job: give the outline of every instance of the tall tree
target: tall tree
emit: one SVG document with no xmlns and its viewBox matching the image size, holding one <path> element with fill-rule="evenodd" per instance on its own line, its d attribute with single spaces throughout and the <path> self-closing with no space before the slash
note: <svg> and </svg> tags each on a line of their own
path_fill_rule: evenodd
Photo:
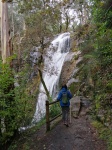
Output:
<svg viewBox="0 0 112 150">
<path fill-rule="evenodd" d="M 6 2 L 2 0 L 1 3 L 1 45 L 2 59 L 4 64 L 6 62 L 6 58 L 10 56 L 11 56 L 11 44 L 10 41 L 11 43 L 10 38 L 10 32 L 9 28 L 8 15 L 8 9 L 7 2 Z"/>
</svg>

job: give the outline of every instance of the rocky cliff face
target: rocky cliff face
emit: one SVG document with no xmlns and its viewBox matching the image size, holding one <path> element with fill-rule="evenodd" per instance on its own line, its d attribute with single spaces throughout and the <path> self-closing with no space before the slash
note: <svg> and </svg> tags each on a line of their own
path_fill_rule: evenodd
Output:
<svg viewBox="0 0 112 150">
<path fill-rule="evenodd" d="M 79 69 L 77 68 L 77 64 L 82 60 L 80 56 L 80 52 L 78 51 L 76 52 L 70 52 L 66 57 L 62 70 L 60 78 L 60 86 L 64 83 L 68 85 L 68 87 L 74 82 L 78 82 L 80 81 L 76 78 L 75 77 L 76 72 L 77 73 Z"/>
<path fill-rule="evenodd" d="M 60 79 L 60 85 L 64 84 L 62 83 L 67 83 L 70 78 L 75 66 L 75 62 L 74 57 L 75 54 L 73 53 L 69 53 L 66 58 L 64 64 L 62 68 Z M 71 59 L 70 57 L 71 55 Z M 68 60 L 67 58 L 68 56 Z"/>
</svg>

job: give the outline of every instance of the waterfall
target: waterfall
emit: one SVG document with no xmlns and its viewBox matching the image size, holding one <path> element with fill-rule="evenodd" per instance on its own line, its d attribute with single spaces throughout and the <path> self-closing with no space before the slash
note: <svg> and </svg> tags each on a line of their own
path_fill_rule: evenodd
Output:
<svg viewBox="0 0 112 150">
<path fill-rule="evenodd" d="M 69 51 L 70 47 L 70 33 L 66 32 L 68 33 L 64 33 L 55 38 L 51 43 L 47 52 L 44 62 L 45 67 L 44 68 L 43 74 L 43 78 L 48 90 L 49 91 L 52 98 L 55 98 L 58 87 L 59 80 L 62 68 L 65 58 Z M 45 116 L 45 101 L 47 100 L 47 96 L 46 96 L 44 88 L 41 82 L 40 87 L 40 92 L 37 98 L 37 102 L 36 109 L 32 122 L 33 123 L 38 122 L 41 118 Z"/>
</svg>

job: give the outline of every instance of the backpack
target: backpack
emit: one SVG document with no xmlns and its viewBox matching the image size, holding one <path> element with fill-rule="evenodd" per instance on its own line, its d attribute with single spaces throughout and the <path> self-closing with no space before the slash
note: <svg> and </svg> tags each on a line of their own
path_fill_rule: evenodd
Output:
<svg viewBox="0 0 112 150">
<path fill-rule="evenodd" d="M 67 104 L 69 101 L 67 96 L 67 92 L 63 92 L 65 93 L 62 93 L 62 100 L 63 104 Z"/>
</svg>

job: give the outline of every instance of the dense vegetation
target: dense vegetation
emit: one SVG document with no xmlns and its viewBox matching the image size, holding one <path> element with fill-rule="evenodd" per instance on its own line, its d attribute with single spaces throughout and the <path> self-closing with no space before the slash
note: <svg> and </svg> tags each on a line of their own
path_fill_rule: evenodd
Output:
<svg viewBox="0 0 112 150">
<path fill-rule="evenodd" d="M 14 137 L 17 133 L 19 128 L 29 124 L 33 115 L 36 101 L 36 97 L 39 91 L 39 84 L 42 79 L 41 73 L 43 68 L 43 57 L 46 53 L 46 49 L 54 35 L 68 31 L 71 33 L 71 37 L 74 44 L 72 46 L 72 51 L 76 51 L 81 50 L 81 54 L 83 58 L 82 62 L 78 67 L 80 68 L 77 75 L 81 82 L 76 86 L 71 84 L 71 89 L 75 87 L 75 92 L 89 97 L 93 105 L 92 112 L 93 117 L 109 127 L 111 127 L 112 123 L 111 115 L 112 115 L 111 107 L 112 105 L 112 4 L 111 0 L 93 0 L 89 1 L 89 3 L 85 0 L 75 1 L 71 4 L 66 0 L 61 1 L 63 2 L 52 1 L 52 6 L 49 1 L 44 1 L 38 0 L 38 3 L 36 0 L 28 1 L 23 0 L 21 1 L 18 0 L 18 5 L 12 6 L 16 9 L 18 9 L 19 14 L 14 9 L 14 22 L 10 22 L 11 31 L 15 27 L 13 34 L 12 40 L 13 44 L 13 52 L 15 55 L 8 58 L 7 63 L 3 64 L 0 60 L 0 146 L 4 146 L 4 150 L 6 148 L 9 141 L 12 141 L 12 137 Z M 32 48 L 40 46 L 39 49 L 41 56 L 38 62 L 32 67 L 32 63 L 29 57 Z M 78 15 L 79 21 L 75 21 L 75 16 L 71 16 L 69 13 L 69 7 L 76 11 Z M 41 74 L 37 74 L 33 79 L 29 79 L 32 70 L 36 70 L 37 67 Z M 109 132 L 110 139 L 109 137 L 110 150 L 112 145 L 111 136 L 111 132 Z M 11 19 L 11 7 L 9 7 L 9 14 Z M 15 83 L 17 83 L 20 85 L 15 87 Z M 49 94 L 46 88 L 46 92 L 49 98 Z M 17 15 L 19 15 L 17 19 Z"/>
<path fill-rule="evenodd" d="M 104 139 L 108 139 L 108 148 L 112 150 L 112 134 L 111 130 L 112 120 L 111 116 L 112 114 L 112 20 L 111 22 L 112 14 L 112 4 L 111 0 L 102 1 L 100 0 L 92 0 L 91 15 L 91 19 L 88 23 L 83 26 L 78 26 L 76 35 L 83 41 L 80 45 L 82 53 L 83 59 L 82 63 L 80 65 L 80 70 L 78 75 L 81 81 L 80 89 L 79 90 L 81 94 L 82 92 L 84 96 L 88 96 L 91 101 L 93 105 L 91 113 L 94 119 L 98 120 L 99 121 L 104 125 L 110 129 L 110 130 L 105 129 L 98 123 L 93 124 L 98 128 L 98 129 L 101 135 Z"/>
<path fill-rule="evenodd" d="M 85 25 L 80 27 L 80 30 L 82 30 L 82 34 L 81 35 L 84 41 L 81 45 L 82 55 L 84 56 L 83 63 L 81 67 L 81 76 L 82 82 L 86 83 L 85 84 L 82 90 L 83 90 L 85 86 L 86 93 L 85 91 L 85 95 L 90 96 L 94 101 L 93 100 L 94 106 L 94 112 L 97 116 L 101 113 L 103 116 L 103 121 L 104 123 L 109 122 L 107 123 L 111 124 L 111 107 L 112 101 L 111 103 L 112 95 L 111 93 L 112 89 L 112 39 L 112 24 L 110 20 L 111 20 L 112 14 L 112 5 L 110 1 L 101 1 L 97 0 L 92 2 L 92 16 L 91 22 L 89 22 Z"/>
</svg>

